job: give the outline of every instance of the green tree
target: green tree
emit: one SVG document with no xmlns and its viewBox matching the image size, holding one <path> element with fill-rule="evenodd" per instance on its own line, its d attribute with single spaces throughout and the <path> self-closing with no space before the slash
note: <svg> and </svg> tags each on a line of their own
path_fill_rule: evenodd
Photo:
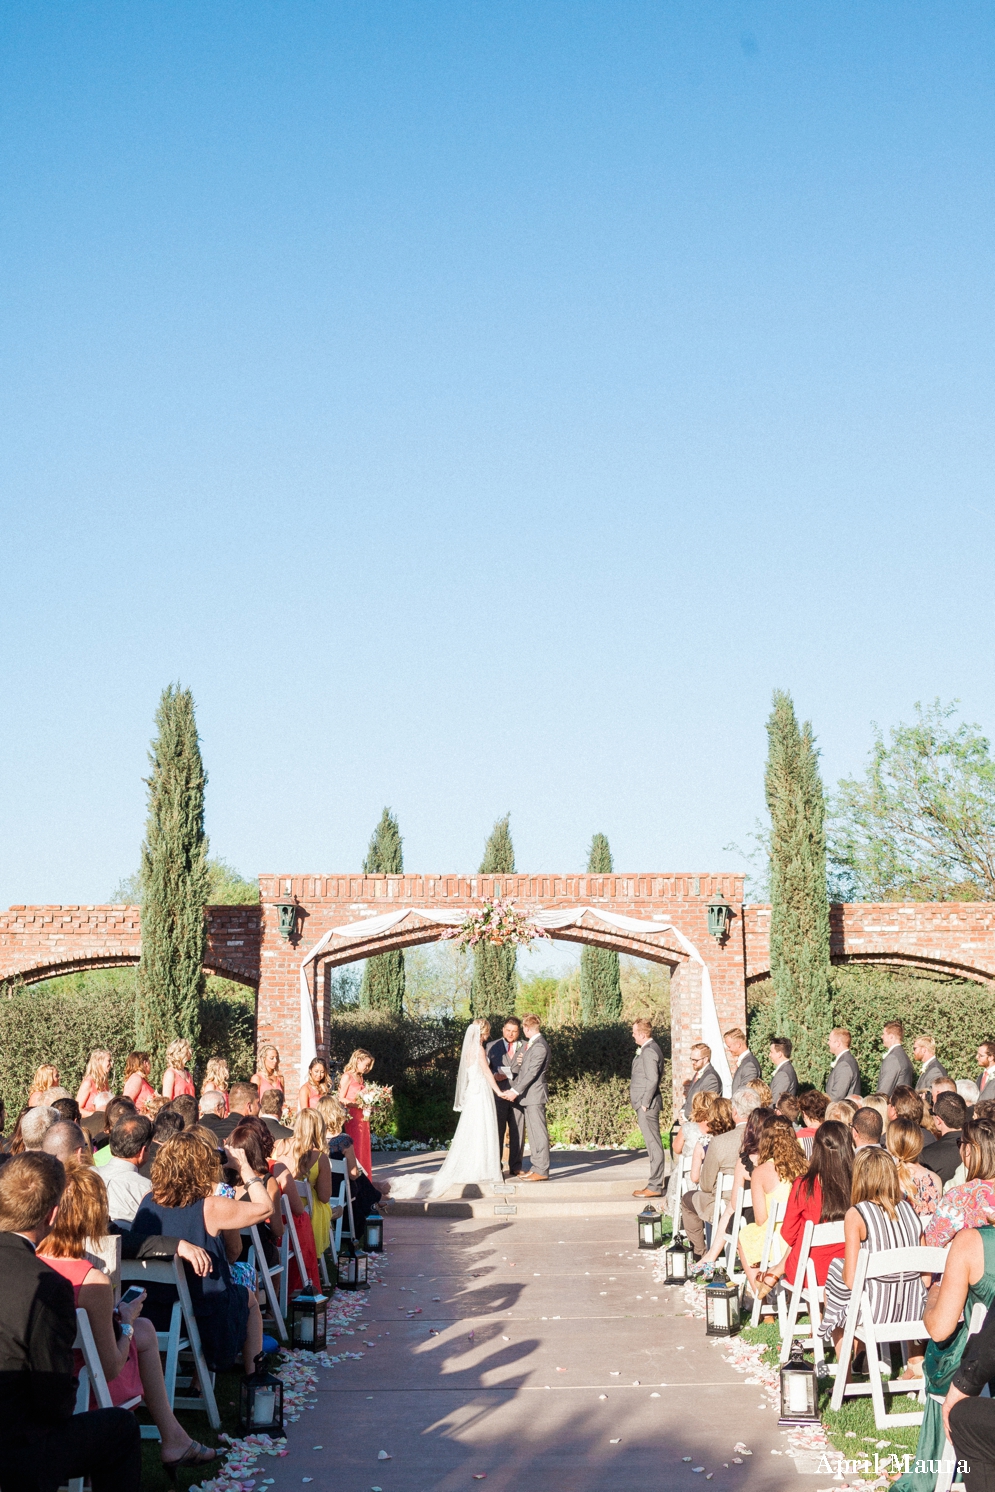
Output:
<svg viewBox="0 0 995 1492">
<path fill-rule="evenodd" d="M 207 839 L 204 828 L 204 795 L 207 777 L 202 760 L 191 692 L 171 685 L 163 692 L 156 715 L 157 735 L 149 755 L 148 815 L 141 855 L 142 951 L 136 979 L 135 1029 L 137 1047 L 152 1051 L 160 1062 L 170 1039 L 185 1037 L 196 1052 L 200 1033 L 200 1004 L 204 989 L 205 909 L 208 888 Z"/>
<path fill-rule="evenodd" d="M 400 1016 L 403 1010 L 405 987 L 405 961 L 403 951 L 397 950 L 373 957 L 365 962 L 360 989 L 360 1008 L 369 1010 L 374 1009 Z M 385 807 L 371 839 L 363 865 L 364 874 L 400 874 L 403 870 L 403 846 L 398 824 L 390 809 Z"/>
<path fill-rule="evenodd" d="M 974 724 L 949 725 L 957 705 L 935 701 L 929 707 L 916 703 L 914 723 L 895 726 L 887 743 L 878 728 L 864 779 L 842 779 L 832 804 L 831 850 L 834 863 L 851 876 L 856 898 L 870 900 L 995 900 L 995 766 L 988 741 Z"/>
<path fill-rule="evenodd" d="M 766 802 L 771 815 L 770 876 L 772 907 L 770 941 L 771 977 L 774 987 L 775 1018 L 781 1034 L 789 1035 L 795 1043 L 799 1076 L 820 1086 L 828 1064 L 826 1039 L 832 1023 L 828 898 L 826 877 L 825 806 L 817 753 L 810 723 L 799 727 L 791 697 L 783 691 L 775 691 L 767 728 L 769 744 L 765 778 Z"/>
<path fill-rule="evenodd" d="M 612 950 L 586 946 L 582 949 L 580 968 L 581 1018 L 586 1025 L 619 1021 L 622 1014 L 622 1001 L 619 956 Z M 608 838 L 603 834 L 597 832 L 593 837 L 590 845 L 587 868 L 588 872 L 606 874 L 614 870 Z"/>
<path fill-rule="evenodd" d="M 212 856 L 206 860 L 207 880 L 207 905 L 257 904 L 259 900 L 258 882 L 248 880 L 227 861 L 220 857 Z M 140 869 L 121 880 L 111 894 L 110 902 L 141 906 L 142 902 L 142 878 Z"/>
<path fill-rule="evenodd" d="M 517 953 L 514 947 L 480 943 L 474 951 L 474 966 L 471 987 L 471 1011 L 474 1016 L 509 1013 L 515 1009 Z M 509 874 L 515 871 L 514 849 L 510 833 L 510 814 L 496 822 L 487 841 L 480 869 L 481 874 Z"/>
</svg>

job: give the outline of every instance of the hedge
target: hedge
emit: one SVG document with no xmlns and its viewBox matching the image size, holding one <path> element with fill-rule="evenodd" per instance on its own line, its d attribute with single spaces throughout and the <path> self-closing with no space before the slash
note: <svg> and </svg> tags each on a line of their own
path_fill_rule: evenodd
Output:
<svg viewBox="0 0 995 1492">
<path fill-rule="evenodd" d="M 990 986 L 911 970 L 898 972 L 887 969 L 853 964 L 834 968 L 831 973 L 832 1023 L 849 1029 L 865 1095 L 874 1091 L 882 1055 L 881 1028 L 886 1019 L 902 1019 L 905 1027 L 905 1046 L 910 1055 L 915 1034 L 926 1031 L 936 1037 L 938 1058 L 954 1078 L 977 1078 L 976 1050 L 979 1042 L 995 1032 L 995 1002 Z M 769 1077 L 768 1046 L 773 1033 L 772 983 L 768 979 L 748 989 L 750 1046 L 760 1061 L 765 1075 Z M 823 1086 L 831 1058 L 827 1048 L 825 1072 L 798 1076 Z"/>
</svg>

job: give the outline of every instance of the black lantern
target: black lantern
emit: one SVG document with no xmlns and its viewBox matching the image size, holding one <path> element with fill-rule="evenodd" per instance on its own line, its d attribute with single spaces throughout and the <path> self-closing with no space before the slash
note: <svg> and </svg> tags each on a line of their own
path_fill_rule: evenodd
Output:
<svg viewBox="0 0 995 1492">
<path fill-rule="evenodd" d="M 684 1284 L 688 1278 L 688 1251 L 683 1240 L 680 1236 L 675 1236 L 671 1245 L 664 1253 L 665 1269 L 665 1284 Z"/>
<path fill-rule="evenodd" d="M 288 895 L 275 903 L 278 916 L 278 928 L 280 936 L 289 941 L 295 935 L 297 926 L 298 906 L 297 901 Z"/>
<path fill-rule="evenodd" d="M 365 1226 L 364 1247 L 367 1253 L 382 1253 L 384 1244 L 383 1231 L 383 1219 L 379 1214 L 373 1213 L 367 1216 Z"/>
<path fill-rule="evenodd" d="M 710 900 L 707 904 L 707 920 L 708 932 L 715 938 L 718 943 L 722 943 L 727 935 L 729 926 L 733 913 L 733 909 L 719 890 Z"/>
<path fill-rule="evenodd" d="M 650 1203 L 643 1210 L 637 1217 L 638 1247 L 642 1250 L 654 1250 L 660 1248 L 663 1242 L 663 1217 Z"/>
<path fill-rule="evenodd" d="M 264 1433 L 274 1437 L 284 1435 L 283 1418 L 283 1385 L 281 1380 L 263 1369 L 265 1354 L 261 1353 L 255 1358 L 255 1372 L 242 1378 L 240 1389 L 239 1416 L 239 1430 L 245 1434 Z"/>
<path fill-rule="evenodd" d="M 805 1359 L 801 1341 L 794 1341 L 788 1361 L 781 1367 L 780 1378 L 781 1415 L 778 1423 L 781 1427 L 819 1424 L 817 1375 L 814 1365 Z"/>
<path fill-rule="evenodd" d="M 735 1334 L 740 1328 L 740 1302 L 739 1287 L 730 1283 L 724 1270 L 718 1268 L 705 1286 L 706 1336 L 727 1336 Z"/>
<path fill-rule="evenodd" d="M 339 1253 L 337 1258 L 338 1284 L 340 1289 L 352 1291 L 368 1288 L 368 1259 L 365 1253 L 357 1251 L 354 1240 L 350 1237 L 346 1241 L 345 1245 Z"/>
<path fill-rule="evenodd" d="M 316 1352 L 324 1351 L 326 1344 L 326 1313 L 327 1297 L 314 1289 L 300 1291 L 290 1299 L 288 1321 L 290 1342 L 293 1347 Z"/>
</svg>

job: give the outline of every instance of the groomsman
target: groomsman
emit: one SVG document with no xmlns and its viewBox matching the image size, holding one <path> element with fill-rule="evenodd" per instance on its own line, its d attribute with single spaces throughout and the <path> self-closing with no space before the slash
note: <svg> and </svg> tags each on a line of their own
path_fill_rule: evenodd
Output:
<svg viewBox="0 0 995 1492">
<path fill-rule="evenodd" d="M 876 1091 L 889 1098 L 896 1087 L 901 1085 L 915 1088 L 916 1075 L 911 1061 L 902 1044 L 904 1035 L 904 1025 L 899 1019 L 884 1024 L 882 1032 L 882 1042 L 886 1049 L 880 1068 Z"/>
<path fill-rule="evenodd" d="M 827 1080 L 825 1090 L 828 1098 L 833 1101 L 839 1101 L 851 1097 L 861 1097 L 861 1081 L 858 1066 L 850 1049 L 851 1043 L 851 1033 L 843 1028 L 835 1028 L 829 1033 L 828 1046 L 834 1058 Z"/>
<path fill-rule="evenodd" d="M 660 1120 L 662 1105 L 660 1086 L 664 1068 L 664 1057 L 661 1049 L 652 1036 L 652 1027 L 649 1020 L 640 1017 L 632 1025 L 632 1035 L 638 1049 L 632 1065 L 630 1084 L 630 1099 L 647 1149 L 650 1171 L 645 1187 L 632 1192 L 635 1197 L 661 1197 L 664 1193 L 665 1156 L 660 1134 Z"/>
<path fill-rule="evenodd" d="M 931 1092 L 933 1082 L 949 1075 L 937 1058 L 935 1039 L 928 1033 L 920 1033 L 913 1041 L 913 1058 L 921 1064 L 920 1076 L 915 1086 L 917 1092 Z"/>
<path fill-rule="evenodd" d="M 700 1042 L 691 1047 L 690 1054 L 692 1073 L 692 1080 L 686 1091 L 683 1113 L 686 1118 L 690 1118 L 692 1101 L 695 1095 L 700 1092 L 710 1091 L 722 1094 L 722 1084 L 719 1075 L 711 1064 L 711 1049 L 706 1043 Z"/>
<path fill-rule="evenodd" d="M 724 1043 L 728 1055 L 732 1079 L 731 1091 L 733 1096 L 751 1082 L 760 1079 L 762 1075 L 759 1062 L 749 1049 L 745 1033 L 739 1028 L 734 1028 L 724 1033 Z"/>
<path fill-rule="evenodd" d="M 508 1074 L 509 1069 L 513 1077 L 517 1073 L 525 1048 L 520 1023 L 516 1017 L 511 1017 L 503 1024 L 502 1037 L 490 1043 L 487 1049 L 488 1064 L 502 1093 L 510 1088 L 512 1079 Z M 521 1110 L 511 1103 L 495 1098 L 498 1124 L 499 1155 L 503 1155 L 504 1139 L 507 1131 L 509 1150 L 509 1174 L 514 1177 L 521 1174 L 524 1120 Z"/>
<path fill-rule="evenodd" d="M 770 1044 L 769 1055 L 773 1070 L 770 1085 L 774 1107 L 780 1098 L 797 1094 L 798 1088 L 797 1074 L 790 1060 L 792 1051 L 792 1043 L 789 1037 L 773 1037 Z"/>
</svg>

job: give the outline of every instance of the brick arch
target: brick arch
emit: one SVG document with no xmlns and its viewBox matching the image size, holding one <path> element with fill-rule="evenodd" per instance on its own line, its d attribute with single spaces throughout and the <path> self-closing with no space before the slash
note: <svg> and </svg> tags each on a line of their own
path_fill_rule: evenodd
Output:
<svg viewBox="0 0 995 1492">
<path fill-rule="evenodd" d="M 98 950 L 89 955 L 85 952 L 60 960 L 19 967 L 3 977 L 16 979 L 28 986 L 69 975 L 96 970 L 137 967 L 141 954 L 128 954 L 114 955 Z M 239 968 L 231 968 L 220 962 L 204 962 L 204 973 L 237 982 L 254 990 L 258 988 L 258 978 L 247 974 Z"/>
</svg>

